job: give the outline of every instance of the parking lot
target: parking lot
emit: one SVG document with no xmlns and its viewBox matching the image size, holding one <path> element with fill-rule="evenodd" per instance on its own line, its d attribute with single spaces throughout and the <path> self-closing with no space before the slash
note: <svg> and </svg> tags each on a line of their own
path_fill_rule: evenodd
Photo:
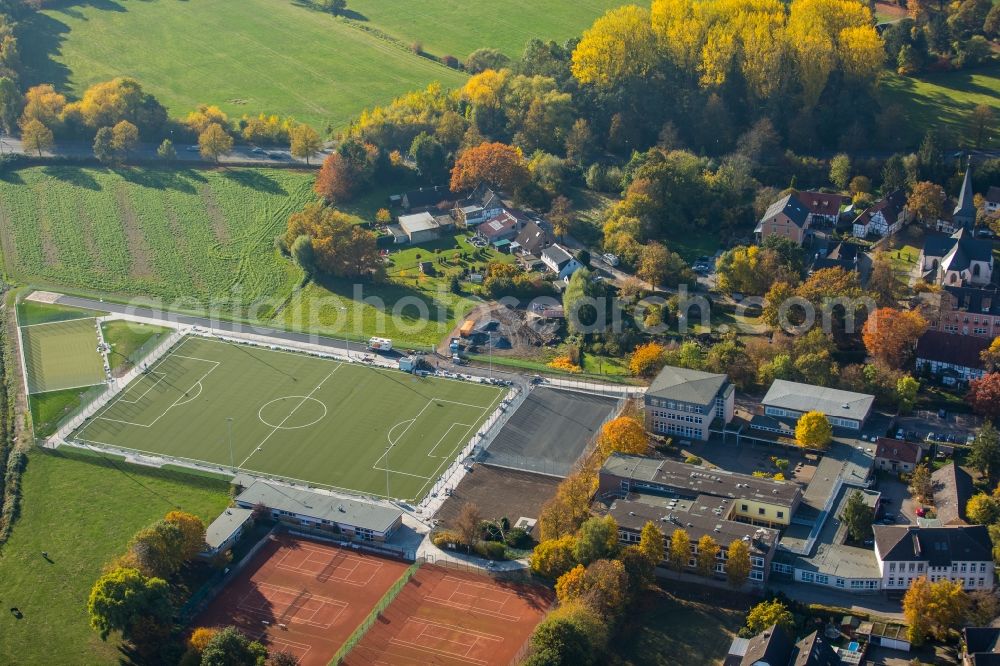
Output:
<svg viewBox="0 0 1000 666">
<path fill-rule="evenodd" d="M 906 484 L 898 480 L 896 476 L 888 473 L 884 473 L 879 476 L 877 490 L 882 494 L 882 514 L 876 518 L 881 521 L 888 516 L 894 516 L 893 524 L 903 525 L 916 523 L 915 509 L 922 505 L 911 498 Z"/>
<path fill-rule="evenodd" d="M 938 413 L 927 410 L 917 410 L 913 415 L 897 418 L 897 427 L 902 428 L 905 432 L 914 434 L 913 440 L 926 441 L 928 434 L 933 433 L 933 440 L 941 442 L 948 442 L 954 444 L 965 444 L 970 435 L 975 435 L 981 425 L 981 419 L 971 414 L 954 414 L 946 411 L 943 419 Z"/>
</svg>

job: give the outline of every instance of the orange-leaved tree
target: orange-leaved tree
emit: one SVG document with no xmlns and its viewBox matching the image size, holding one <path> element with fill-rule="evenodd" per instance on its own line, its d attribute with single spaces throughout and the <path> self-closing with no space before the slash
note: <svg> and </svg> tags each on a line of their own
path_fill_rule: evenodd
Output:
<svg viewBox="0 0 1000 666">
<path fill-rule="evenodd" d="M 898 310 L 890 307 L 878 308 L 866 321 L 862 331 L 862 338 L 868 352 L 877 360 L 894 369 L 900 368 L 912 353 L 919 338 L 927 329 L 928 323 L 918 312 Z"/>
<path fill-rule="evenodd" d="M 665 363 L 664 354 L 665 350 L 664 346 L 656 342 L 651 342 L 636 347 L 629 360 L 629 370 L 634 376 L 645 377 L 651 377 L 662 369 Z"/>
<path fill-rule="evenodd" d="M 642 423 L 632 416 L 621 416 L 606 423 L 601 429 L 598 441 L 598 445 L 604 457 L 610 456 L 612 453 L 639 454 L 645 453 L 648 447 L 648 439 Z"/>
<path fill-rule="evenodd" d="M 525 160 L 519 149 L 509 145 L 497 142 L 492 143 L 484 142 L 478 146 L 470 148 L 461 153 L 452 170 L 450 186 L 452 190 L 457 192 L 473 188 L 482 183 L 501 189 L 514 189 L 528 182 L 529 174 Z"/>
</svg>

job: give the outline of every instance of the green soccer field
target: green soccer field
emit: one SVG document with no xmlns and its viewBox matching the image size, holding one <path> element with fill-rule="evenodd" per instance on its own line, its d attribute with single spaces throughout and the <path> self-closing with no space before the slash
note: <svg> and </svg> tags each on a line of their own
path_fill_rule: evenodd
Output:
<svg viewBox="0 0 1000 666">
<path fill-rule="evenodd" d="M 420 501 L 501 400 L 503 391 L 495 387 L 413 375 L 289 352 L 245 346 L 214 339 L 187 337 L 72 436 L 77 440 L 129 449 L 156 455 L 166 455 L 362 493 Z"/>
<path fill-rule="evenodd" d="M 72 320 L 26 326 L 21 329 L 24 346 L 24 356 L 29 390 L 31 394 L 96 385 L 104 381 L 105 377 L 102 355 L 97 351 L 98 340 L 96 330 L 96 320 L 92 318 Z"/>
</svg>

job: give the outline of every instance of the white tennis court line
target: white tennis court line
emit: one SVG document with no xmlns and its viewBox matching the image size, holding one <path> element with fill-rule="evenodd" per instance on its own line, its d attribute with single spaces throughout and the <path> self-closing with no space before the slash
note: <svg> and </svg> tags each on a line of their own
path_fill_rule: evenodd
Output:
<svg viewBox="0 0 1000 666">
<path fill-rule="evenodd" d="M 250 458 L 256 453 L 262 450 L 264 445 L 284 424 L 288 419 L 292 417 L 305 402 L 311 398 L 313 394 L 320 390 L 327 380 L 335 374 L 344 364 L 340 363 L 324 378 L 319 383 L 319 384 L 306 395 L 300 401 L 272 430 L 242 462 L 238 467 L 243 467 Z"/>
<path fill-rule="evenodd" d="M 326 629 L 333 625 L 350 605 L 346 602 L 306 592 L 302 603 L 319 602 L 319 606 L 310 611 L 302 606 L 292 606 L 303 596 L 301 591 L 268 583 L 255 583 L 256 590 L 251 590 L 237 602 L 237 608 L 243 611 L 276 618 L 280 618 L 291 609 L 295 609 L 293 613 L 285 619 L 280 621 L 293 624 L 306 624 Z M 330 621 L 325 623 L 313 620 L 317 614 L 328 606 L 332 606 L 338 610 Z M 287 595 L 291 597 L 290 601 L 282 602 L 267 596 L 264 591 L 277 593 L 280 600 L 280 595 Z M 248 599 L 256 593 L 264 599 L 253 605 Z M 311 613 L 308 617 L 299 614 L 305 612 Z"/>
<path fill-rule="evenodd" d="M 441 582 L 449 582 L 457 584 L 456 588 L 449 593 L 447 599 L 430 595 L 424 597 L 428 601 L 445 606 L 509 621 L 516 622 L 520 620 L 522 616 L 504 613 L 500 610 L 515 596 L 511 593 L 498 591 L 495 587 L 447 576 Z M 476 588 L 491 594 L 499 594 L 504 600 L 483 598 L 481 594 L 476 594 L 463 591 L 464 586 Z M 498 604 L 497 610 L 490 610 L 477 605 L 483 603 Z M 465 602 L 455 599 L 456 595 L 473 599 L 469 602 Z"/>
<path fill-rule="evenodd" d="M 445 656 L 465 663 L 485 666 L 489 663 L 487 660 L 469 656 L 472 651 L 479 647 L 481 642 L 500 644 L 504 641 L 503 637 L 467 629 L 453 625 L 410 617 L 406 621 L 407 625 L 420 627 L 420 632 L 413 641 L 397 637 L 390 638 L 390 642 L 411 649 Z M 434 633 L 434 629 L 452 632 L 471 638 L 471 642 L 460 642 Z M 432 647 L 415 642 L 425 638 L 440 644 L 453 644 L 459 647 L 462 651 Z"/>
<path fill-rule="evenodd" d="M 367 587 L 382 569 L 382 563 L 353 557 L 344 557 L 339 561 L 355 564 L 349 569 L 338 564 L 329 575 L 321 571 L 317 572 L 310 569 L 301 568 L 307 562 L 321 565 L 325 568 L 336 562 L 337 558 L 330 559 L 331 553 L 336 555 L 337 551 L 326 551 L 304 547 L 300 549 L 308 552 L 306 559 L 296 565 L 286 564 L 285 560 L 297 550 L 290 550 L 277 562 L 275 566 L 282 569 L 312 576 L 327 575 L 331 579 L 358 587 Z M 370 576 L 364 581 L 351 580 L 350 576 L 364 564 L 368 564 L 374 567 Z M 325 559 L 312 560 L 313 555 L 320 557 L 325 556 Z"/>
<path fill-rule="evenodd" d="M 300 643 L 281 637 L 270 635 L 267 630 L 258 630 L 253 639 L 259 642 L 277 646 L 279 649 L 286 648 L 284 651 L 291 652 L 299 664 L 313 647 L 308 644 Z"/>
</svg>

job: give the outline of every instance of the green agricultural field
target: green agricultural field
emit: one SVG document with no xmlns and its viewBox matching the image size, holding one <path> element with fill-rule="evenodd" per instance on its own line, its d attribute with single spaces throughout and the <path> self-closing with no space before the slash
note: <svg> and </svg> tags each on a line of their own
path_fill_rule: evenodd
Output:
<svg viewBox="0 0 1000 666">
<path fill-rule="evenodd" d="M 968 113 L 979 104 L 989 104 L 1000 112 L 1000 64 L 983 68 L 931 74 L 917 77 L 905 77 L 887 72 L 882 82 L 881 91 L 884 104 L 900 104 L 910 123 L 912 134 L 909 138 L 917 141 L 928 129 L 947 125 L 963 140 L 968 137 Z M 987 147 L 1000 147 L 1000 134 L 994 132 Z"/>
<path fill-rule="evenodd" d="M 461 85 L 463 75 L 344 21 L 309 8 L 307 3 L 288 0 L 212 0 L 125 2 L 109 0 L 102 2 L 61 4 L 26 19 L 22 40 L 22 57 L 29 69 L 30 83 L 50 82 L 78 97 L 90 84 L 124 75 L 135 77 L 177 117 L 182 117 L 201 103 L 217 104 L 231 115 L 273 113 L 311 123 L 318 129 L 342 126 L 366 107 L 387 102 L 405 92 L 439 81 L 448 86 Z M 455 15 L 456 25 L 466 24 Z"/>
<path fill-rule="evenodd" d="M 129 539 L 137 531 L 175 508 L 191 512 L 210 523 L 229 503 L 226 484 L 171 471 L 142 468 L 69 452 L 48 453 L 37 449 L 30 454 L 23 480 L 21 513 L 0 559 L 0 598 L 3 602 L 3 625 L 0 643 L 0 664 L 58 664 L 66 666 L 87 666 L 119 663 L 118 643 L 114 637 L 104 643 L 90 626 L 85 607 L 90 589 L 105 564 L 124 551 Z M 25 616 L 18 621 L 6 610 L 16 605 Z M 46 550 L 53 562 L 47 563 L 39 553 Z"/>
<path fill-rule="evenodd" d="M 0 180 L 0 240 L 7 274 L 23 282 L 96 292 L 157 297 L 170 301 L 183 298 L 186 307 L 203 306 L 214 299 L 223 311 L 264 298 L 284 299 L 301 279 L 301 272 L 273 248 L 274 237 L 285 229 L 288 216 L 312 199 L 313 173 L 268 169 L 174 170 L 150 168 L 112 169 L 67 167 L 36 167 L 9 173 Z"/>
<path fill-rule="evenodd" d="M 105 377 L 102 355 L 98 351 L 97 323 L 95 319 L 76 319 L 22 327 L 23 352 L 29 392 L 38 393 L 91 386 L 101 383 Z"/>
<path fill-rule="evenodd" d="M 81 441 L 189 459 L 363 493 L 419 501 L 488 417 L 504 393 L 496 387 L 424 377 L 294 353 L 245 346 L 214 339 L 188 337 L 72 436 Z"/>
<path fill-rule="evenodd" d="M 496 2 L 462 2 L 458 0 L 351 0 L 347 7 L 366 21 L 408 44 L 420 42 L 425 50 L 438 56 L 453 55 L 463 60 L 471 52 L 481 47 L 497 48 L 511 57 L 519 57 L 530 39 L 553 40 L 561 43 L 570 38 L 577 37 L 605 12 L 622 4 L 617 0 L 583 0 L 579 2 L 540 3 L 529 0 L 500 0 Z"/>
</svg>

